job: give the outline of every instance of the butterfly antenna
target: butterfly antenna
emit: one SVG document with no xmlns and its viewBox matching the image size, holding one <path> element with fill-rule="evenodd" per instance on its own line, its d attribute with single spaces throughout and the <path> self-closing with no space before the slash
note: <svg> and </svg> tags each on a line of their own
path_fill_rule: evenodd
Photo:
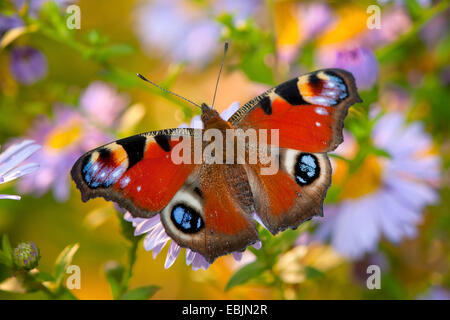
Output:
<svg viewBox="0 0 450 320">
<path fill-rule="evenodd" d="M 143 76 L 141 74 L 137 73 L 137 76 L 143 80 L 155 86 L 161 90 L 165 92 L 173 95 L 181 99 L 185 100 L 185 101 L 194 105 L 200 108 L 201 108 L 201 106 L 194 102 L 186 98 L 171 91 L 160 86 L 153 82 L 149 80 Z"/>
<path fill-rule="evenodd" d="M 225 42 L 224 47 L 224 52 L 220 69 L 216 84 L 215 91 L 214 90 L 214 95 L 211 108 L 215 107 L 214 106 L 216 96 L 218 87 L 218 85 L 222 71 L 225 59 L 226 54 L 228 49 L 228 42 Z"/>
</svg>

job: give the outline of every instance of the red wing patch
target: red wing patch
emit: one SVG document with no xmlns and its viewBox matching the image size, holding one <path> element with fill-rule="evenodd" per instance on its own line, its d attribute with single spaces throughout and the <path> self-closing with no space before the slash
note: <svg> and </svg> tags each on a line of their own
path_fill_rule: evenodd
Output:
<svg viewBox="0 0 450 320">
<path fill-rule="evenodd" d="M 257 108 L 249 114 L 241 125 L 241 127 L 259 129 L 279 129 L 279 146 L 287 148 L 312 152 L 320 152 L 327 148 L 333 136 L 333 131 L 332 127 L 335 121 L 333 116 L 335 111 L 334 107 L 325 107 L 317 105 L 304 105 L 294 106 L 282 99 L 278 97 L 272 101 L 272 112 L 269 116 L 261 108 Z"/>
<path fill-rule="evenodd" d="M 174 139 L 170 134 L 173 130 L 175 136 L 190 135 L 192 129 L 174 129 L 172 130 L 134 136 L 120 140 L 98 148 L 87 153 L 78 160 L 72 169 L 71 174 L 82 195 L 82 200 L 86 201 L 91 198 L 100 197 L 116 202 L 122 207 L 131 212 L 134 216 L 149 217 L 161 211 L 184 183 L 197 165 L 191 164 L 175 164 L 171 157 L 171 150 L 183 140 Z"/>
<path fill-rule="evenodd" d="M 325 152 L 333 150 L 342 142 L 342 134 L 343 122 L 349 107 L 356 102 L 361 102 L 356 89 L 354 78 L 349 72 L 338 69 L 323 69 L 288 81 L 270 90 L 249 102 L 236 112 L 228 121 L 235 127 L 246 129 L 279 129 L 279 147 L 312 152 Z"/>
</svg>

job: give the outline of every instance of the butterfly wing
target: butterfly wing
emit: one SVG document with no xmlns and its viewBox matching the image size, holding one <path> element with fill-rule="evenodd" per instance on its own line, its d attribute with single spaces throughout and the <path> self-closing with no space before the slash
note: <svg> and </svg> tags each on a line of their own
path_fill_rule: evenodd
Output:
<svg viewBox="0 0 450 320">
<path fill-rule="evenodd" d="M 83 202 L 99 196 L 107 200 L 114 201 L 127 210 L 135 217 L 150 217 L 161 211 L 169 202 L 198 164 L 175 164 L 171 157 L 171 150 L 182 141 L 182 137 L 192 137 L 197 129 L 177 128 L 146 133 L 119 140 L 90 151 L 81 157 L 74 165 L 71 171 L 71 175 L 81 193 Z"/>
<path fill-rule="evenodd" d="M 173 239 L 180 245 L 191 249 L 202 254 L 208 262 L 212 263 L 217 257 L 236 251 L 242 251 L 249 245 L 254 243 L 259 239 L 253 218 L 254 208 L 250 186 L 246 177 L 245 168 L 241 165 L 224 165 L 204 164 L 199 167 L 188 179 L 161 213 L 161 220 L 167 233 Z"/>
<path fill-rule="evenodd" d="M 159 213 L 166 233 L 179 245 L 200 253 L 211 263 L 218 257 L 234 251 L 241 251 L 259 239 L 252 217 L 254 210 L 251 193 L 244 168 L 240 165 L 226 165 L 188 164 L 196 161 L 174 162 L 173 156 L 177 147 L 183 140 L 178 138 L 189 138 L 190 152 L 194 151 L 194 140 L 197 133 L 202 133 L 200 129 L 177 128 L 147 133 L 126 138 L 103 146 L 86 153 L 76 162 L 71 171 L 72 177 L 81 192 L 83 201 L 98 197 L 115 202 L 127 210 L 135 217 L 149 218 Z M 195 160 L 195 156 L 191 154 L 190 160 Z M 203 152 L 204 145 L 200 144 Z"/>
<path fill-rule="evenodd" d="M 255 208 L 258 216 L 269 231 L 274 234 L 287 228 L 296 228 L 303 222 L 310 219 L 314 216 L 322 216 L 323 201 L 331 181 L 331 166 L 326 153 L 311 153 L 284 148 L 280 148 L 278 154 L 274 159 L 278 164 L 278 169 L 275 174 L 268 175 L 262 174 L 263 164 L 247 165 L 247 170 L 252 192 L 254 197 Z"/>
<path fill-rule="evenodd" d="M 279 146 L 282 147 L 314 153 L 334 150 L 343 141 L 342 134 L 343 122 L 349 108 L 352 104 L 362 101 L 358 95 L 354 78 L 351 73 L 340 69 L 323 69 L 295 78 L 267 91 L 249 102 L 239 109 L 228 121 L 235 127 L 246 129 L 279 129 Z"/>
</svg>

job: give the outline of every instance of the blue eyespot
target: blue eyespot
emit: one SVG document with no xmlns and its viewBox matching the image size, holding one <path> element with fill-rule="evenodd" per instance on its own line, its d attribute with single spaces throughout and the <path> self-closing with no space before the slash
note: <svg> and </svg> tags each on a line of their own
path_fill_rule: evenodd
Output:
<svg viewBox="0 0 450 320">
<path fill-rule="evenodd" d="M 301 153 L 298 157 L 296 162 L 295 169 L 295 177 L 298 184 L 302 186 L 310 184 L 319 177 L 320 173 L 320 168 L 317 157 L 315 155 L 307 153 Z"/>
<path fill-rule="evenodd" d="M 195 233 L 199 231 L 203 228 L 204 224 L 203 220 L 199 213 L 198 213 L 193 209 L 183 204 L 178 204 L 173 207 L 171 214 L 171 219 L 175 226 L 181 231 L 185 233 Z"/>
</svg>

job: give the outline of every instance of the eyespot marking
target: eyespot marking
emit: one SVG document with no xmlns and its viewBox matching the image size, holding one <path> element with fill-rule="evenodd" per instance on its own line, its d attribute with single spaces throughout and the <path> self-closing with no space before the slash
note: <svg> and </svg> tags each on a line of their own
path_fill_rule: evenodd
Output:
<svg viewBox="0 0 450 320">
<path fill-rule="evenodd" d="M 176 228 L 185 233 L 190 233 L 188 234 L 196 233 L 204 227 L 204 223 L 202 217 L 195 210 L 190 207 L 183 204 L 177 204 L 172 208 L 171 215 L 171 219 Z"/>
<path fill-rule="evenodd" d="M 319 162 L 316 156 L 312 154 L 308 153 L 300 153 L 297 158 L 294 171 L 295 172 L 295 176 L 297 183 L 301 186 L 308 185 L 315 181 L 320 175 L 320 167 Z"/>
</svg>

